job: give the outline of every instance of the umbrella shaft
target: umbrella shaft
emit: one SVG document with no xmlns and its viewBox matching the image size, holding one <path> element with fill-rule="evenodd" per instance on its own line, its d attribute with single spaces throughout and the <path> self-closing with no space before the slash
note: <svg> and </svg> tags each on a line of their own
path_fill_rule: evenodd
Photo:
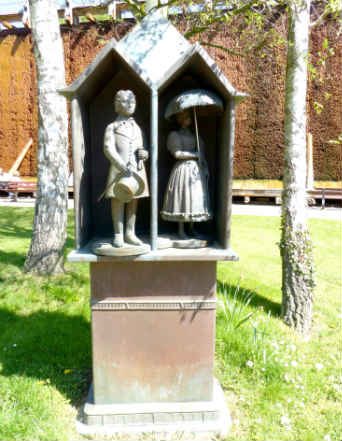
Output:
<svg viewBox="0 0 342 441">
<path fill-rule="evenodd" d="M 193 108 L 194 118 L 195 125 L 196 141 L 197 149 L 198 153 L 200 153 L 199 138 L 198 129 L 197 118 L 196 109 L 195 107 Z"/>
</svg>

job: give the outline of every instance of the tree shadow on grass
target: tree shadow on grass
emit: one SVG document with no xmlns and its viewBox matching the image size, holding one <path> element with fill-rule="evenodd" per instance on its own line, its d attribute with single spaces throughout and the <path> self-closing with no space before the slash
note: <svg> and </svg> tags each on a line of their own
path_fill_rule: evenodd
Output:
<svg viewBox="0 0 342 441">
<path fill-rule="evenodd" d="M 70 250 L 75 248 L 75 241 L 74 236 L 70 237 L 68 236 L 66 240 L 65 247 L 66 250 Z"/>
<path fill-rule="evenodd" d="M 39 311 L 27 316 L 18 315 L 5 309 L 0 309 L 0 363 L 2 367 L 1 375 L 10 377 L 16 375 L 35 378 L 43 382 L 47 382 L 55 386 L 74 406 L 78 406 L 84 400 L 90 384 L 91 372 L 91 347 L 90 324 L 82 315 L 69 315 L 58 312 Z"/>
<path fill-rule="evenodd" d="M 0 207 L 1 214 L 0 221 L 0 230 L 5 226 L 9 225 L 13 225 L 13 224 L 18 222 L 18 220 L 28 222 L 31 226 L 33 222 L 34 212 L 34 208 L 30 207 Z"/>
<path fill-rule="evenodd" d="M 13 251 L 8 252 L 0 249 L 0 264 L 16 266 L 19 268 L 23 267 L 25 261 L 26 255 L 25 253 L 20 253 Z"/>
<path fill-rule="evenodd" d="M 1 226 L 0 231 L 0 235 L 6 239 L 6 238 L 10 240 L 11 238 L 30 239 L 32 235 L 32 228 L 26 228 L 18 226 L 11 224 L 13 225 L 2 226 L 4 225 Z"/>
<path fill-rule="evenodd" d="M 19 269 L 23 269 L 29 247 L 29 243 L 27 249 L 28 250 L 22 252 L 10 251 L 5 251 L 0 248 L 0 268 L 1 264 L 6 265 L 10 265 L 18 267 Z M 66 240 L 65 250 L 64 252 L 65 256 L 65 260 L 70 251 L 74 248 L 74 242 L 73 238 Z"/>
<path fill-rule="evenodd" d="M 32 225 L 33 214 L 33 210 L 29 208 L 1 207 L 0 226 L 0 264 L 15 266 L 19 268 L 23 267 L 29 245 L 29 241 L 32 235 L 32 226 L 29 228 L 19 224 L 22 222 L 28 225 Z M 16 251 L 14 243 L 16 243 L 22 250 L 26 244 L 27 246 L 26 251 Z"/>
<path fill-rule="evenodd" d="M 0 264 L 16 266 L 20 269 L 23 269 L 30 243 L 27 241 L 27 250 L 20 252 L 12 251 L 8 251 L 4 250 L 4 246 L 0 243 Z M 11 236 L 17 238 L 25 238 L 30 239 L 32 234 L 32 230 L 18 232 L 13 232 L 7 233 L 2 230 L 0 233 L 1 237 L 7 236 Z M 65 244 L 65 258 L 71 249 L 75 248 L 75 244 L 74 237 L 67 237 Z"/>
<path fill-rule="evenodd" d="M 281 307 L 280 303 L 271 300 L 263 296 L 255 291 L 247 290 L 236 285 L 232 284 L 228 284 L 224 282 L 217 280 L 217 288 L 218 292 L 222 293 L 226 291 L 231 298 L 236 291 L 243 293 L 243 292 L 251 294 L 251 299 L 248 305 L 254 308 L 257 309 L 262 307 L 266 313 L 270 312 L 274 317 L 279 317 L 281 314 Z M 237 295 L 237 301 L 243 302 L 243 295 Z"/>
<path fill-rule="evenodd" d="M 48 382 L 53 385 L 70 401 L 72 405 L 78 407 L 84 400 L 89 388 L 91 377 L 91 338 L 89 321 L 81 315 L 73 315 L 61 312 L 50 312 L 41 310 L 28 315 L 19 315 L 7 309 L 0 308 L 0 365 L 2 366 L 1 375 L 8 377 L 15 376 L 30 377 L 43 382 Z M 280 313 L 280 305 L 254 292 L 250 305 L 254 308 L 264 307 L 265 311 L 269 311 L 277 317 Z M 218 289 L 223 290 L 224 284 L 218 280 Z M 231 284 L 232 293 L 238 288 Z"/>
<path fill-rule="evenodd" d="M 0 218 L 0 264 L 6 264 L 15 266 L 22 270 L 24 264 L 29 247 L 32 234 L 34 210 L 31 208 L 2 207 Z M 65 244 L 65 257 L 69 253 L 71 249 L 75 248 L 74 229 L 73 215 L 69 209 L 68 217 L 67 232 L 68 235 Z M 27 239 L 27 246 L 25 251 L 19 252 L 10 250 L 6 250 L 6 244 L 11 243 L 12 239 L 24 240 Z M 18 224 L 21 222 L 31 226 L 30 228 Z"/>
</svg>

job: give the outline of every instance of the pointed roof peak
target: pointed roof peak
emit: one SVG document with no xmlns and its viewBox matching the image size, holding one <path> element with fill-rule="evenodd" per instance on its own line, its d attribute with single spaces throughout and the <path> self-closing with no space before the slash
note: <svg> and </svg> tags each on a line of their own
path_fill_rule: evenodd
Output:
<svg viewBox="0 0 342 441">
<path fill-rule="evenodd" d="M 190 44 L 174 26 L 165 18 L 160 10 L 155 10 L 151 12 L 126 35 L 118 44 L 116 49 L 124 59 L 128 59 L 141 69 L 142 74 L 151 84 L 155 84 L 161 81 L 165 73 L 171 68 L 173 64 L 185 54 L 191 46 Z"/>
<path fill-rule="evenodd" d="M 96 90 L 96 85 L 100 87 L 104 79 L 114 75 L 121 63 L 136 74 L 147 88 L 164 89 L 168 84 L 179 76 L 181 72 L 190 67 L 191 70 L 205 77 L 213 87 L 226 99 L 232 98 L 238 102 L 247 96 L 234 88 L 214 61 L 198 42 L 192 46 L 176 28 L 172 23 L 165 18 L 161 10 L 156 9 L 150 12 L 142 21 L 137 24 L 119 41 L 111 39 L 84 71 L 70 86 L 60 91 L 64 95 L 70 97 L 76 94 L 90 96 L 87 89 Z"/>
</svg>

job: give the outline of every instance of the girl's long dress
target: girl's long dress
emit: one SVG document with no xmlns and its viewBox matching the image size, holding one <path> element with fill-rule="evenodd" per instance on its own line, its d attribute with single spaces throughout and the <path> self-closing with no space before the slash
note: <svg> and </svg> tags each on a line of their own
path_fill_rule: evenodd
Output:
<svg viewBox="0 0 342 441">
<path fill-rule="evenodd" d="M 163 219 L 168 221 L 191 222 L 200 222 L 209 220 L 212 216 L 209 206 L 209 200 L 207 176 L 203 169 L 201 168 L 198 160 L 192 159 L 184 160 L 177 160 L 171 172 L 164 199 L 163 209 L 161 215 Z M 183 129 L 169 133 L 167 142 L 167 148 L 173 156 L 178 151 L 196 152 L 196 141 L 194 136 L 190 130 L 186 129 Z"/>
</svg>

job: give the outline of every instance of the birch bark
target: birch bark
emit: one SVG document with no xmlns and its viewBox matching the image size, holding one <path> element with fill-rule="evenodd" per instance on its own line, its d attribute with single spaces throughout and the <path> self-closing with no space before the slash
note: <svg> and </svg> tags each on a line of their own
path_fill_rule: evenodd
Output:
<svg viewBox="0 0 342 441">
<path fill-rule="evenodd" d="M 306 204 L 306 103 L 308 51 L 309 47 L 310 0 L 292 0 L 289 4 L 289 21 L 285 113 L 285 139 L 282 218 L 282 236 L 280 245 L 282 260 L 282 314 L 286 323 L 304 334 L 311 328 L 312 314 L 313 292 L 314 283 L 313 278 L 314 271 L 310 237 L 307 223 Z"/>
<path fill-rule="evenodd" d="M 65 98 L 58 94 L 56 90 L 65 87 L 65 74 L 63 50 L 55 0 L 30 0 L 31 22 L 38 81 L 39 130 L 37 195 L 36 200 L 33 233 L 30 247 L 23 270 L 43 274 L 51 274 L 63 271 L 63 254 L 66 237 L 67 209 L 67 188 L 69 167 L 68 162 L 67 149 L 68 131 L 67 110 Z"/>
</svg>

